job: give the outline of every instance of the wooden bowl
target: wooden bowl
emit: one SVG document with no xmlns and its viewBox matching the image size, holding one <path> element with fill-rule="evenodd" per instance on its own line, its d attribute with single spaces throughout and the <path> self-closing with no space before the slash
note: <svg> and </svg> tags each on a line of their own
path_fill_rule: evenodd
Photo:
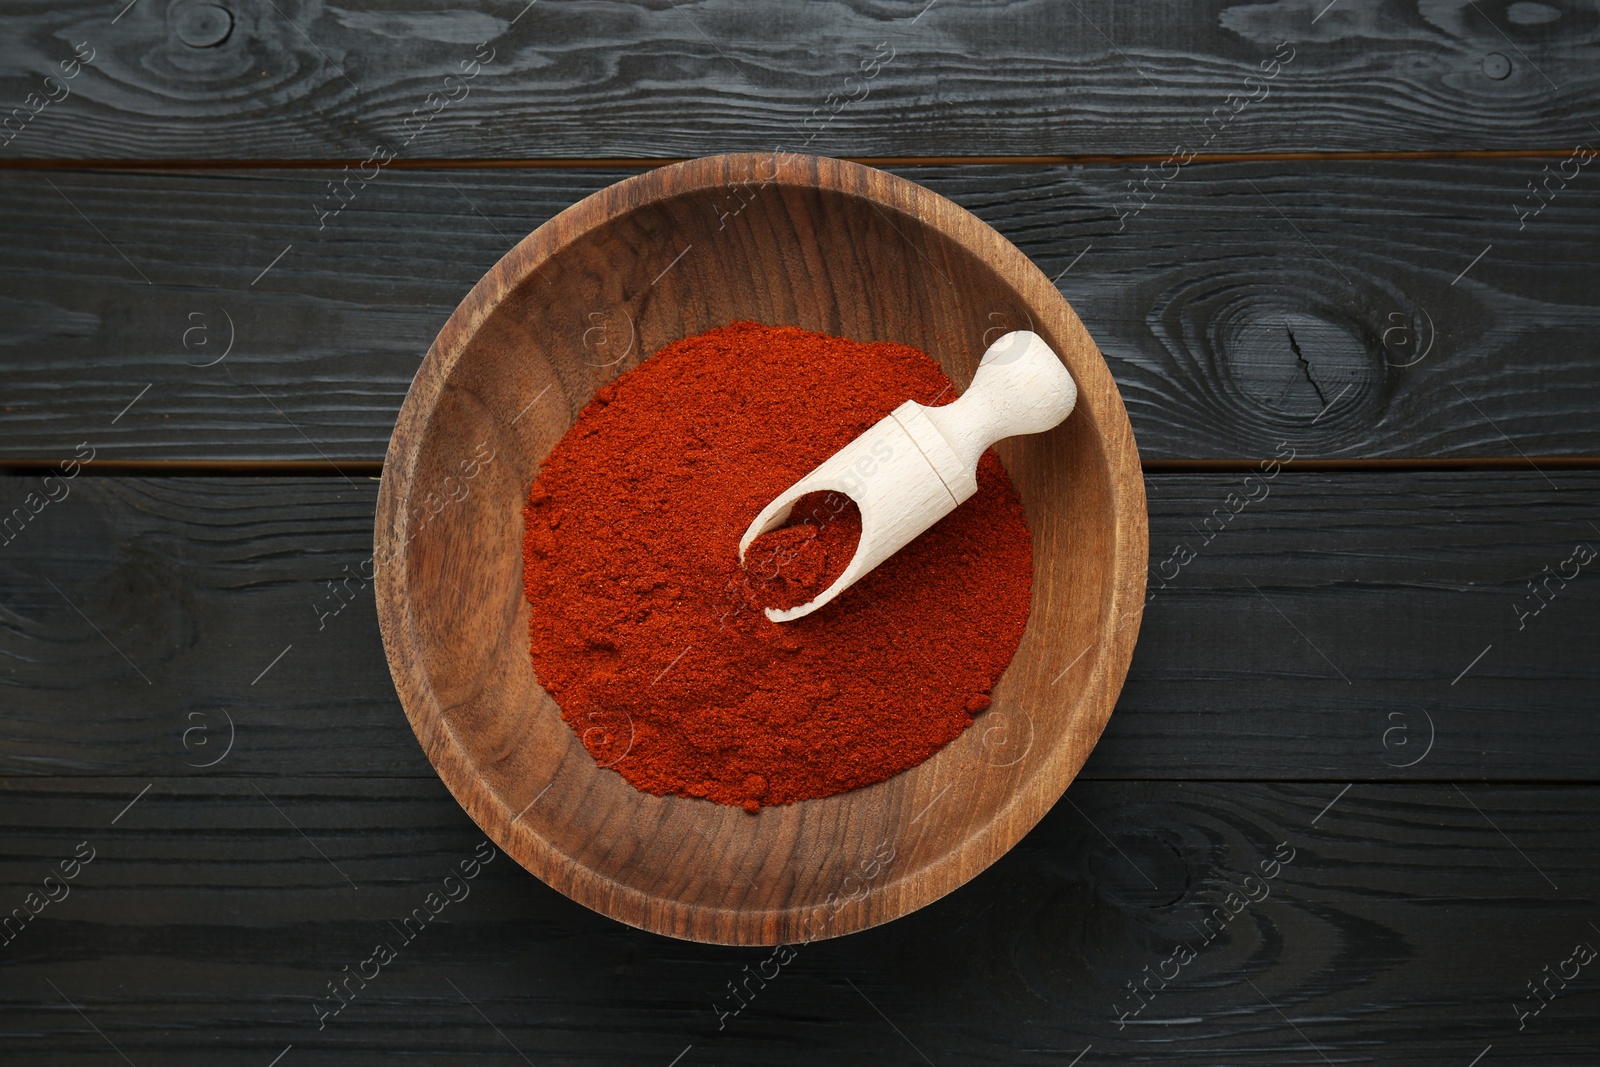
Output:
<svg viewBox="0 0 1600 1067">
<path fill-rule="evenodd" d="M 443 327 L 411 385 L 387 454 L 376 515 L 376 599 L 388 661 L 406 714 L 440 777 L 483 832 L 531 872 L 574 900 L 625 923 L 674 937 L 739 945 L 790 944 L 857 931 L 904 915 L 963 885 L 1013 846 L 1061 796 L 1102 732 L 1127 671 L 1141 614 L 1148 547 L 1142 473 L 1125 409 L 1101 355 L 1065 299 L 1020 251 L 963 208 L 906 180 L 859 165 L 811 156 L 742 154 L 696 159 L 629 178 L 567 209 L 520 242 L 473 288 Z M 925 763 L 890 780 L 839 796 L 747 812 L 704 800 L 646 795 L 594 761 L 536 679 L 527 649 L 529 609 L 522 592 L 522 505 L 539 465 L 599 388 L 670 341 L 742 319 L 912 345 L 932 354 L 963 389 L 986 345 L 1008 329 L 1034 329 L 1063 357 L 1080 388 L 1076 412 L 1050 433 L 1004 441 L 997 449 L 1020 493 L 1035 547 L 1032 615 L 1016 655 L 973 727 Z"/>
</svg>

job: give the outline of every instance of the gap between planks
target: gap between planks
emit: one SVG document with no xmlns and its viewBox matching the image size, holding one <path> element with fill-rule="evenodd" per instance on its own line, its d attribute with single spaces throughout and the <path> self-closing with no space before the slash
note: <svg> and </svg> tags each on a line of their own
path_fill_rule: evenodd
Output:
<svg viewBox="0 0 1600 1067">
<path fill-rule="evenodd" d="M 1203 784 L 1265 786 L 1346 787 L 1414 787 L 1468 784 L 1493 787 L 1552 789 L 1600 787 L 1600 777 L 1494 778 L 1468 775 L 1415 777 L 1358 777 L 1349 775 L 1308 778 L 1216 776 L 1117 775 L 1104 777 L 1079 773 L 1068 788 L 1082 783 L 1097 786 L 1104 784 L 1198 785 Z M 244 784 L 260 780 L 294 782 L 439 782 L 437 773 L 429 771 L 411 774 L 311 773 L 255 771 L 203 775 L 189 774 L 110 773 L 98 774 L 40 774 L 18 773 L 0 776 L 0 790 L 29 791 L 19 787 L 48 783 L 189 782 Z"/>
<path fill-rule="evenodd" d="M 1440 774 L 1424 777 L 1353 777 L 1348 774 L 1312 777 L 1177 777 L 1170 774 L 1111 774 L 1105 777 L 1079 772 L 1066 789 L 1079 785 L 1303 785 L 1309 789 L 1345 787 L 1333 801 L 1340 801 L 1349 790 L 1370 785 L 1376 789 L 1420 789 L 1429 785 L 1481 785 L 1495 789 L 1591 789 L 1600 786 L 1600 777 L 1485 777 L 1466 774 Z M 441 778 L 433 771 L 419 771 L 415 774 L 365 774 L 358 772 L 335 774 L 300 774 L 289 771 L 252 771 L 248 773 L 212 774 L 9 774 L 0 778 L 0 791 L 14 793 L 33 793 L 38 785 L 80 783 L 84 785 L 124 782 L 204 782 L 211 785 L 247 785 L 253 782 L 438 782 Z"/>
<path fill-rule="evenodd" d="M 360 158 L 343 159 L 173 159 L 169 160 L 41 158 L 0 160 L 0 170 L 94 170 L 163 171 L 289 169 L 336 169 L 363 164 Z M 1570 147 L 1529 149 L 1219 153 L 1197 153 L 1190 163 L 1426 161 L 1560 158 L 1571 154 Z M 1015 166 L 1156 163 L 1170 160 L 1170 152 L 997 156 L 846 156 L 838 158 L 873 167 L 957 166 Z M 475 169 L 651 169 L 681 163 L 692 157 L 617 157 L 613 158 L 441 158 L 397 159 L 386 165 L 395 170 Z"/>
<path fill-rule="evenodd" d="M 251 477 L 296 476 L 323 477 L 361 476 L 376 479 L 382 475 L 382 461 L 340 461 L 134 460 L 98 459 L 80 469 L 80 475 L 132 477 L 147 476 L 178 476 Z M 1554 456 L 1525 458 L 1510 457 L 1375 458 L 1371 459 L 1295 459 L 1284 468 L 1306 473 L 1390 471 L 1407 473 L 1467 471 L 1497 471 L 1538 473 L 1545 470 L 1600 470 L 1600 456 Z M 1213 459 L 1150 459 L 1140 462 L 1144 474 L 1216 473 L 1252 472 L 1270 460 L 1266 458 L 1217 458 Z M 41 474 L 61 465 L 58 459 L 0 458 L 0 474 L 24 475 Z"/>
</svg>

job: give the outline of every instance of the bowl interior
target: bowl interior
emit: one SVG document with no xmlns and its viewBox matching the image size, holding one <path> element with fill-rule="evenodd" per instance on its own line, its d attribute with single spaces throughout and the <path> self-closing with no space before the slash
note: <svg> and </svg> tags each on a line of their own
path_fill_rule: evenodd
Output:
<svg viewBox="0 0 1600 1067">
<path fill-rule="evenodd" d="M 1117 476 L 1127 419 L 1109 384 L 1102 360 L 1063 299 L 1013 247 L 948 202 L 879 172 L 823 160 L 783 167 L 763 185 L 762 157 L 719 157 L 720 171 L 645 175 L 572 208 L 517 247 L 471 295 L 442 334 L 407 405 L 429 393 L 405 442 L 381 511 L 379 542 L 392 541 L 398 563 L 379 590 L 400 612 L 384 632 L 407 712 L 445 781 L 480 825 L 533 872 L 583 903 L 640 927 L 698 940 L 767 945 L 839 934 L 891 919 L 956 887 L 1010 847 L 1060 794 L 1098 736 L 1125 671 L 1132 635 L 1111 632 L 1117 587 L 1143 575 L 1143 543 L 1133 561 L 1118 531 Z M 600 387 L 670 341 L 740 319 L 913 345 L 931 354 L 963 389 L 988 343 L 1009 329 L 1032 328 L 1063 355 L 1080 384 L 1079 410 L 1052 432 L 1004 441 L 998 450 L 1022 498 L 1034 543 L 1033 613 L 1017 654 L 972 728 L 924 764 L 882 784 L 831 798 L 760 810 L 759 815 L 701 800 L 645 795 L 593 760 L 540 686 L 530 663 L 521 575 L 522 504 L 540 463 Z"/>
</svg>

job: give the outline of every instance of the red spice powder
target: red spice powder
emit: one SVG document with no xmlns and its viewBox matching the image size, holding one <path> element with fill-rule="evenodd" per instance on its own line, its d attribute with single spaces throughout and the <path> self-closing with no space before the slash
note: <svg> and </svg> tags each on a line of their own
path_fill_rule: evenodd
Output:
<svg viewBox="0 0 1600 1067">
<path fill-rule="evenodd" d="M 860 511 L 848 496 L 832 491 L 808 494 L 797 500 L 787 525 L 756 537 L 747 548 L 743 565 L 742 589 L 746 603 L 783 610 L 804 604 L 828 588 L 855 556 L 862 528 Z"/>
<path fill-rule="evenodd" d="M 926 404 L 955 399 L 951 383 L 933 359 L 913 348 L 740 322 L 669 345 L 600 391 L 541 467 L 524 509 L 525 592 L 531 605 L 530 652 L 537 675 L 594 758 L 642 790 L 758 807 L 832 795 L 883 780 L 922 762 L 960 734 L 989 703 L 988 692 L 1009 663 L 1028 619 L 1032 575 L 1031 542 L 1016 492 L 994 453 L 981 457 L 976 495 L 822 609 L 792 623 L 772 623 L 760 609 L 804 603 L 828 585 L 852 557 L 860 530 L 859 512 L 839 494 L 814 494 L 796 508 L 789 526 L 752 542 L 742 569 L 737 544 L 753 518 L 774 497 L 908 398 Z"/>
</svg>

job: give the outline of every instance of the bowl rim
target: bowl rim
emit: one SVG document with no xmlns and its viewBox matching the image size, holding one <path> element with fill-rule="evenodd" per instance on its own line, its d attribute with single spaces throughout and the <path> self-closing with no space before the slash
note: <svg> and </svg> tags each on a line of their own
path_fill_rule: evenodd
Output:
<svg viewBox="0 0 1600 1067">
<path fill-rule="evenodd" d="M 407 564 L 405 521 L 429 422 L 459 361 L 496 307 L 547 262 L 594 230 L 655 203 L 752 180 L 858 198 L 919 221 L 1007 278 L 1025 307 L 1053 306 L 1057 319 L 1093 357 L 1072 363 L 1080 399 L 1077 415 L 1088 413 L 1104 457 L 1111 510 L 1110 565 L 1099 618 L 1118 620 L 1108 636 L 1102 622 L 1090 672 L 1083 684 L 1087 714 L 1072 722 L 1080 743 L 1057 743 L 1032 781 L 1012 790 L 993 817 L 928 864 L 890 880 L 892 905 L 867 908 L 855 900 L 834 914 L 821 937 L 841 936 L 910 914 L 963 885 L 1005 854 L 1058 802 L 1099 739 L 1122 689 L 1141 622 L 1148 562 L 1148 523 L 1142 468 L 1126 408 L 1102 354 L 1065 298 L 1025 254 L 985 222 L 952 201 L 905 178 L 853 162 L 778 150 L 770 153 L 732 153 L 687 160 L 639 173 L 595 192 L 556 214 L 515 244 L 477 282 L 447 318 L 419 367 L 402 404 L 383 464 L 374 522 L 375 601 L 386 658 L 405 714 L 436 774 L 478 827 L 533 875 L 578 903 L 633 927 L 692 941 L 741 945 L 771 945 L 773 914 L 814 912 L 816 904 L 794 904 L 755 912 L 652 895 L 591 869 L 550 841 L 492 791 L 450 725 L 426 675 L 403 579 Z"/>
</svg>

